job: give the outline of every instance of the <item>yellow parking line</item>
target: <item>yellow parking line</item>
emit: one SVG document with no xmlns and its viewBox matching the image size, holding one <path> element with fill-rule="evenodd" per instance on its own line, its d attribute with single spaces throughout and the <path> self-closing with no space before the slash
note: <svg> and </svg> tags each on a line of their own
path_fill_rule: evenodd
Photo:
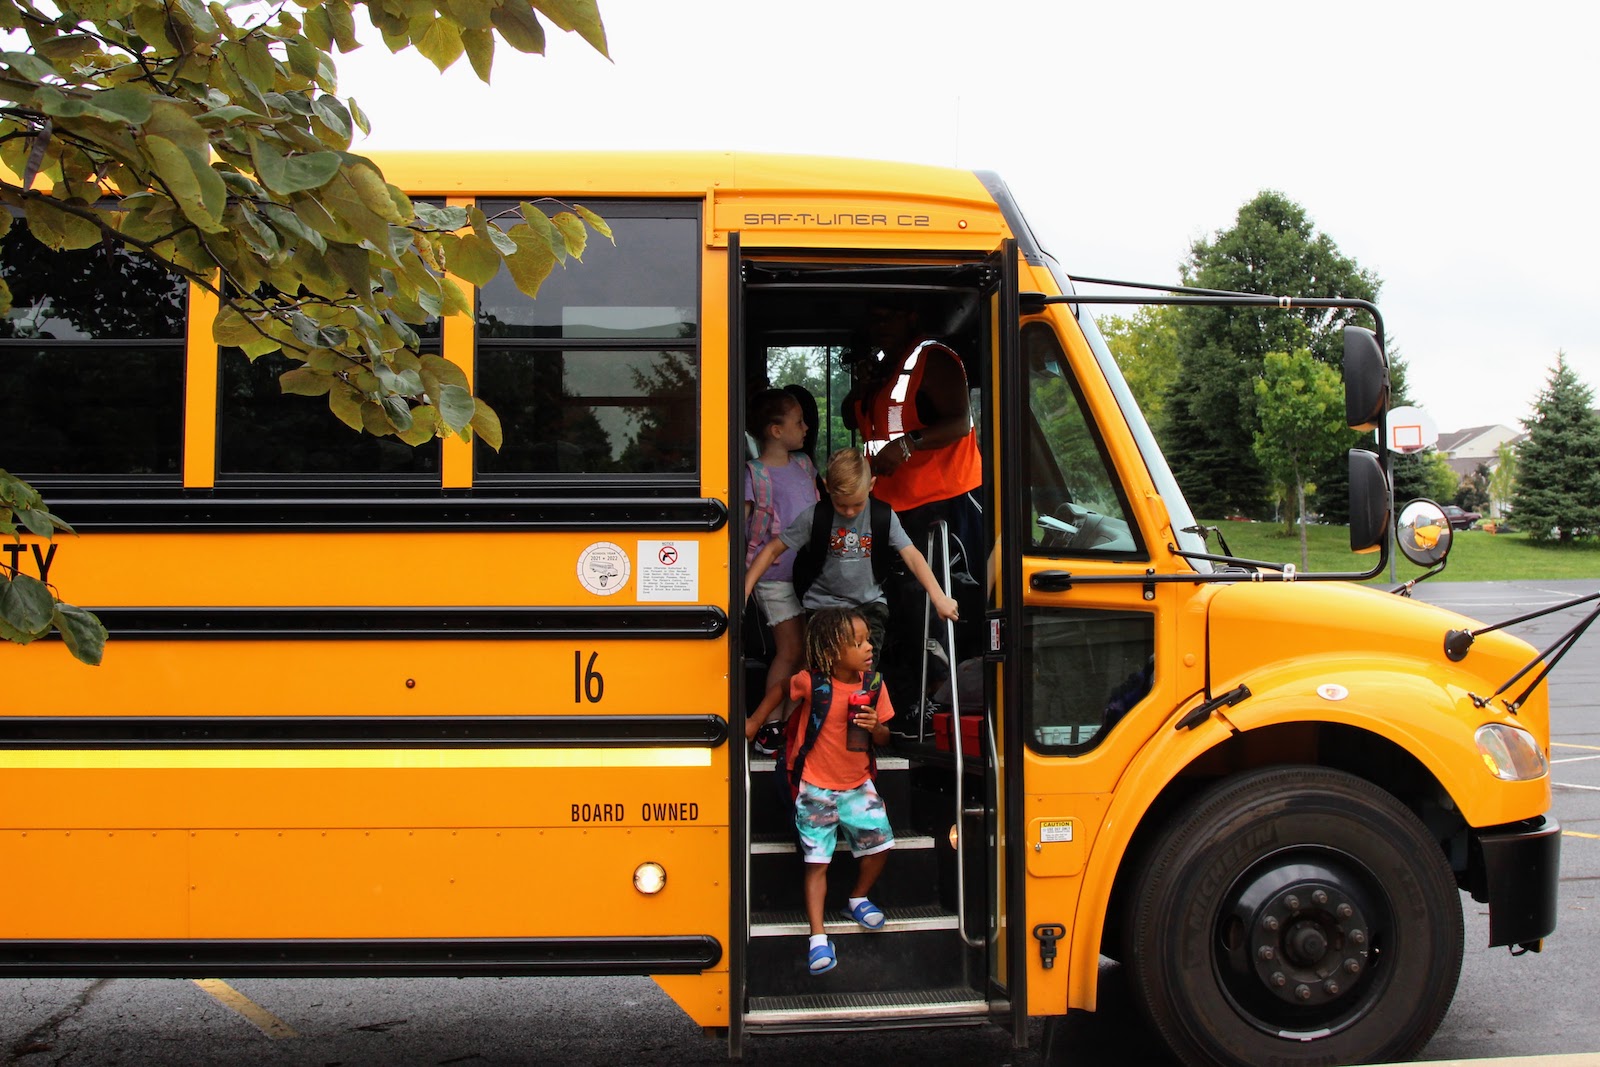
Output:
<svg viewBox="0 0 1600 1067">
<path fill-rule="evenodd" d="M 1600 839 L 1600 834 L 1590 833 L 1571 830 L 1562 830 L 1563 836 L 1571 836 L 1594 839 Z"/>
<path fill-rule="evenodd" d="M 1600 746 L 1576 744 L 1577 743 L 1551 742 L 1551 748 L 1559 747 L 1580 749 L 1591 751 L 1600 751 Z"/>
<path fill-rule="evenodd" d="M 295 1038 L 299 1036 L 290 1026 L 277 1017 L 219 979 L 196 979 L 194 983 L 222 1004 L 245 1018 L 271 1039 Z"/>
</svg>

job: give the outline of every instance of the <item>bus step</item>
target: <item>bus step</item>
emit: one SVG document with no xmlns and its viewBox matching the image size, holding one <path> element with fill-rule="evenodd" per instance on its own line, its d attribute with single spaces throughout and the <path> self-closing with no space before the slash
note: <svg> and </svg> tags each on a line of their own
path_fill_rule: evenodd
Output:
<svg viewBox="0 0 1600 1067">
<path fill-rule="evenodd" d="M 830 936 L 873 933 L 886 933 L 958 929 L 958 916 L 935 905 L 906 907 L 893 905 L 884 909 L 888 921 L 881 931 L 867 931 L 854 921 L 833 913 L 825 917 L 825 931 Z M 751 913 L 750 937 L 785 937 L 809 934 L 809 924 L 800 908 Z"/>
<path fill-rule="evenodd" d="M 796 854 L 798 849 L 793 832 L 787 833 L 752 833 L 750 851 L 752 855 Z M 895 829 L 894 834 L 894 851 L 927 850 L 934 848 L 934 838 L 907 830 Z M 836 844 L 835 853 L 849 853 L 849 846 L 841 834 Z"/>
<path fill-rule="evenodd" d="M 876 765 L 879 771 L 899 771 L 908 770 L 910 766 L 910 761 L 907 757 L 897 756 L 879 755 L 876 760 Z M 772 772 L 775 768 L 775 758 L 751 756 L 749 763 L 749 768 L 752 775 L 762 772 Z"/>
<path fill-rule="evenodd" d="M 753 1032 L 790 1033 L 939 1025 L 978 1025 L 990 1022 L 990 1006 L 972 989 L 959 987 L 931 990 L 851 993 L 818 993 L 750 998 L 744 1021 L 746 1029 Z"/>
</svg>

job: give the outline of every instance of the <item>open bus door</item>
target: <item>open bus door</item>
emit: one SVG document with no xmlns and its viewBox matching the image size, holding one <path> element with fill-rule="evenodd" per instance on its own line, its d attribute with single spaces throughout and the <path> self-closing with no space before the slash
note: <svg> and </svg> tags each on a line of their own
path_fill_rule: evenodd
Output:
<svg viewBox="0 0 1600 1067">
<path fill-rule="evenodd" d="M 932 719 L 918 716 L 915 693 L 892 696 L 898 713 L 924 725 L 878 753 L 878 781 L 896 836 L 895 850 L 872 895 L 889 917 L 884 929 L 869 934 L 840 913 L 856 863 L 843 851 L 828 873 L 827 932 L 837 942 L 838 968 L 812 976 L 807 967 L 801 865 L 771 757 L 735 756 L 733 869 L 735 949 L 730 962 L 736 1009 L 730 1029 L 730 1049 L 737 1054 L 747 1033 L 887 1026 L 1009 1023 L 1014 1003 L 1002 932 L 1001 799 L 1005 793 L 996 727 L 997 659 L 988 655 L 977 603 L 958 656 L 928 656 L 929 693 L 954 676 L 963 657 L 984 681 L 982 704 L 966 732 L 932 729 Z M 962 355 L 985 461 L 985 535 L 990 545 L 995 532 L 993 429 L 1005 420 L 995 403 L 995 367 L 1016 359 L 1016 304 L 1014 246 L 987 255 L 743 248 L 735 232 L 728 239 L 735 461 L 729 484 L 743 485 L 745 403 L 758 389 L 796 384 L 788 378 L 802 374 L 818 406 L 817 464 L 824 469 L 829 450 L 855 444 L 837 416 L 851 372 L 864 353 L 868 309 L 885 301 L 914 299 L 949 312 L 929 329 Z M 759 626 L 734 627 L 732 717 L 737 719 L 758 700 L 764 683 Z M 985 566 L 993 557 L 987 545 L 971 552 L 979 596 L 992 611 L 996 593 Z M 924 619 L 891 619 L 895 640 L 922 641 Z M 734 610 L 742 590 L 742 534 L 733 533 Z M 937 548 L 930 562 L 936 575 L 944 574 Z M 734 499 L 729 511 L 742 518 L 743 500 Z M 945 696 L 960 705 L 958 681 Z M 1016 1030 L 1025 1036 L 1025 1012 Z"/>
<path fill-rule="evenodd" d="M 1148 741 L 1128 712 L 1152 700 L 1173 708 L 1198 688 L 1203 636 L 1200 621 L 1181 615 L 1178 585 L 1149 581 L 1159 553 L 1173 537 L 1165 507 L 1153 489 L 1129 490 L 1150 483 L 1127 419 L 1096 421 L 1095 412 L 1117 412 L 1121 407 L 1079 323 L 1089 307 L 1070 303 L 1033 304 L 1025 314 L 1016 308 L 1018 359 L 1001 363 L 998 392 L 1008 413 L 999 429 L 1003 606 L 1011 792 L 1013 852 L 1005 874 L 1016 881 L 1009 948 L 1018 953 L 1018 1015 L 1061 1015 L 1069 1005 L 1093 1007 L 1104 907 L 1116 871 L 1091 868 L 1086 860 L 1132 754 Z"/>
</svg>

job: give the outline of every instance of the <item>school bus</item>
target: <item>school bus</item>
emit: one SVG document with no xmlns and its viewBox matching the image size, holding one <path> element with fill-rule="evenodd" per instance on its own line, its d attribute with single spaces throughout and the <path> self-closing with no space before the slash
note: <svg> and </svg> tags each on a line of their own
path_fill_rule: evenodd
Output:
<svg viewBox="0 0 1600 1067">
<path fill-rule="evenodd" d="M 460 364 L 506 428 L 501 451 L 451 438 L 415 448 L 349 431 L 312 399 L 279 395 L 279 357 L 251 361 L 211 339 L 216 298 L 102 247 L 55 271 L 13 226 L 2 261 L 16 301 L 0 346 L 7 468 L 32 479 L 80 536 L 12 544 L 1 561 L 97 611 L 112 635 L 102 667 L 79 666 L 59 641 L 3 649 L 13 701 L 0 718 L 0 970 L 7 976 L 648 975 L 735 1056 L 765 1034 L 847 1028 L 1000 1024 L 1025 1045 L 1030 1021 L 1097 1007 L 1104 957 L 1119 961 L 1137 1005 L 1185 1063 L 1375 1062 L 1414 1055 L 1444 1017 L 1463 957 L 1462 891 L 1488 904 L 1491 945 L 1535 950 L 1553 929 L 1559 841 L 1548 776 L 1549 708 L 1542 688 L 1514 705 L 1486 699 L 1534 653 L 1504 631 L 1482 634 L 1468 655 L 1447 654 L 1443 638 L 1471 621 L 1355 581 L 1382 567 L 1323 576 L 1228 557 L 1207 543 L 1094 322 L 1108 300 L 1079 294 L 996 175 L 920 166 L 744 154 L 414 154 L 379 157 L 388 178 L 415 197 L 497 211 L 539 194 L 577 201 L 603 215 L 615 232 L 528 300 L 503 275 L 470 294 L 477 311 L 424 327 L 420 344 Z M 898 740 L 878 761 L 899 844 L 874 895 L 889 913 L 884 933 L 829 919 L 842 964 L 825 977 L 806 973 L 798 864 L 762 761 L 738 732 L 760 693 L 765 634 L 742 601 L 744 406 L 753 391 L 802 379 L 819 403 L 819 452 L 852 442 L 837 417 L 872 304 L 913 295 L 939 309 L 931 330 L 963 358 L 983 462 L 984 562 L 956 655 L 982 692 L 957 727 Z M 1384 561 L 1393 533 L 1384 461 L 1365 451 L 1352 459 L 1352 547 Z M 1346 335 L 1350 422 L 1381 427 L 1386 382 L 1379 322 Z M 924 619 L 894 619 L 895 633 L 922 642 Z M 1163 293 L 1168 302 L 1227 301 L 1226 294 Z"/>
</svg>

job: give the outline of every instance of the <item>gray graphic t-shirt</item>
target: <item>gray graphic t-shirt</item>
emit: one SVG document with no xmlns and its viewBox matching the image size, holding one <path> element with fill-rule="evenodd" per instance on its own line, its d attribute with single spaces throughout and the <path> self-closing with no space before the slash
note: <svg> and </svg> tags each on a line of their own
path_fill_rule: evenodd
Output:
<svg viewBox="0 0 1600 1067">
<path fill-rule="evenodd" d="M 889 525 L 889 546 L 873 545 L 869 507 L 865 507 L 852 519 L 844 519 L 836 515 L 829 533 L 827 550 L 819 575 L 802 598 L 803 607 L 812 610 L 829 607 L 852 607 L 885 600 L 882 588 L 874 579 L 871 559 L 874 551 L 888 551 L 896 556 L 911 543 L 896 514 L 891 511 Z M 790 550 L 797 550 L 809 541 L 814 511 L 816 504 L 799 514 L 779 537 Z"/>
</svg>

